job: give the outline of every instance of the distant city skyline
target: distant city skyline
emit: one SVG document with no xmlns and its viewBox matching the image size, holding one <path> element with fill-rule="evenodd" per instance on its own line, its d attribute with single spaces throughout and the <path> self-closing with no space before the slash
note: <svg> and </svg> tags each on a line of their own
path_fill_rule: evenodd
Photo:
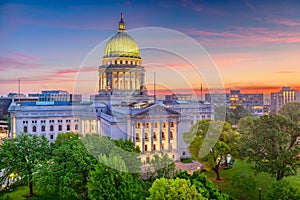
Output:
<svg viewBox="0 0 300 200">
<path fill-rule="evenodd" d="M 88 53 L 97 45 L 113 35 L 116 31 L 121 11 L 124 11 L 127 29 L 146 27 L 161 27 L 175 30 L 188 35 L 204 47 L 215 63 L 223 79 L 226 90 L 239 89 L 244 92 L 261 93 L 268 94 L 279 91 L 283 86 L 289 86 L 295 90 L 300 90 L 300 53 L 300 1 L 244 1 L 166 1 L 162 2 L 114 1 L 108 3 L 99 1 L 40 1 L 3 1 L 0 5 L 0 64 L 1 84 L 0 95 L 5 96 L 10 92 L 18 92 L 18 79 L 21 79 L 21 92 L 26 94 L 31 93 L 37 93 L 43 90 L 61 89 L 72 92 L 77 74 L 82 63 Z M 183 93 L 190 93 L 191 89 L 177 83 L 175 78 L 169 82 L 175 86 L 171 88 L 158 87 L 158 94 Z M 157 60 L 166 60 L 170 69 L 179 70 L 186 66 L 171 59 L 164 55 L 155 55 Z M 97 64 L 83 69 L 81 73 L 90 74 L 96 78 L 93 82 L 98 78 L 97 68 L 100 64 L 101 56 L 100 51 Z M 200 84 L 203 83 L 203 93 L 207 93 L 205 82 L 201 80 L 193 80 L 191 86 L 199 95 L 200 91 Z M 93 87 L 82 87 L 79 92 L 86 94 L 96 93 Z M 162 80 L 169 73 L 156 67 L 157 72 L 161 74 L 157 80 Z M 153 55 L 148 56 L 146 52 L 140 51 L 144 62 L 151 59 Z M 147 65 L 146 70 L 153 71 L 153 65 Z M 147 73 L 148 83 L 152 80 L 151 73 Z M 177 43 L 170 38 L 169 41 L 158 41 L 162 43 L 171 42 Z M 148 87 L 150 95 L 152 92 L 152 83 Z"/>
</svg>

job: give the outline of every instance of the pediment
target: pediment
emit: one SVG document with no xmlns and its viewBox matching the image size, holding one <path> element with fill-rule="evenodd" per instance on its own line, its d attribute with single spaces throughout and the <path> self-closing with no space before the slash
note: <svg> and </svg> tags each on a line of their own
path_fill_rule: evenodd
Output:
<svg viewBox="0 0 300 200">
<path fill-rule="evenodd" d="M 173 115 L 174 116 L 180 116 L 180 113 L 163 105 L 158 104 L 154 104 L 154 105 L 147 107 L 132 115 L 135 116 L 140 116 L 161 117 Z"/>
</svg>

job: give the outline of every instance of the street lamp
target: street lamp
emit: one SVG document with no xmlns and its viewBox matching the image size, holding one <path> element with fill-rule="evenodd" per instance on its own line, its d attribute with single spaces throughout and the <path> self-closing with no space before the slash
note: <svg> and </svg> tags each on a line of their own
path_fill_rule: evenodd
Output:
<svg viewBox="0 0 300 200">
<path fill-rule="evenodd" d="M 257 199 L 261 200 L 261 188 L 257 188 L 259 189 L 259 198 Z"/>
</svg>

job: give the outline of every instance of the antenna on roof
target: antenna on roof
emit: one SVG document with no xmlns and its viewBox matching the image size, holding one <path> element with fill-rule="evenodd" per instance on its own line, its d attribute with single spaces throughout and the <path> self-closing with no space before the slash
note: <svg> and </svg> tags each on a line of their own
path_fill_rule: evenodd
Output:
<svg viewBox="0 0 300 200">
<path fill-rule="evenodd" d="M 200 99 L 202 102 L 203 98 L 203 93 L 202 82 L 201 84 L 201 89 L 200 87 L 201 95 L 201 99 Z"/>
<path fill-rule="evenodd" d="M 154 103 L 156 103 L 156 72 L 154 72 Z"/>
</svg>

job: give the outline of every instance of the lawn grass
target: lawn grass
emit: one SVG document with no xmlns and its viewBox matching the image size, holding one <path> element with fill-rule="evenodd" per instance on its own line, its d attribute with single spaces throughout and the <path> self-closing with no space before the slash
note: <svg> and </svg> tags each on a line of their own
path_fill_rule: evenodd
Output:
<svg viewBox="0 0 300 200">
<path fill-rule="evenodd" d="M 256 189 L 247 193 L 246 196 L 249 198 L 246 200 L 257 200 L 258 198 L 258 188 L 261 188 L 261 194 L 262 200 L 267 199 L 267 192 L 272 183 L 276 181 L 274 177 L 273 179 L 269 174 L 265 173 L 260 173 L 256 175 L 254 175 L 251 169 L 251 164 L 241 160 L 236 160 L 232 168 L 230 169 L 225 169 L 220 171 L 220 175 L 222 180 L 221 182 L 215 182 L 214 180 L 214 184 L 218 186 L 219 190 L 227 194 L 234 199 L 239 199 L 242 194 L 242 193 L 239 189 L 231 187 L 231 177 L 237 173 L 252 174 L 257 184 L 256 185 Z M 297 176 L 288 177 L 287 180 L 289 180 L 291 184 L 292 185 L 300 191 L 300 170 L 299 168 Z M 213 171 L 207 171 L 209 172 L 205 172 L 206 176 L 210 179 L 214 179 L 215 175 Z"/>
<path fill-rule="evenodd" d="M 192 158 L 184 158 L 180 160 L 182 161 L 180 162 L 185 163 L 192 163 L 194 159 Z"/>
<path fill-rule="evenodd" d="M 3 196 L 2 198 L 0 195 L 0 199 L 6 200 L 8 195 L 9 198 L 7 199 L 12 200 L 48 200 L 56 200 L 58 199 L 57 195 L 51 194 L 46 194 L 38 191 L 34 191 L 34 196 L 29 198 L 28 197 L 24 197 L 29 193 L 29 188 L 26 186 L 20 186 L 10 192 L 6 192 Z"/>
</svg>

